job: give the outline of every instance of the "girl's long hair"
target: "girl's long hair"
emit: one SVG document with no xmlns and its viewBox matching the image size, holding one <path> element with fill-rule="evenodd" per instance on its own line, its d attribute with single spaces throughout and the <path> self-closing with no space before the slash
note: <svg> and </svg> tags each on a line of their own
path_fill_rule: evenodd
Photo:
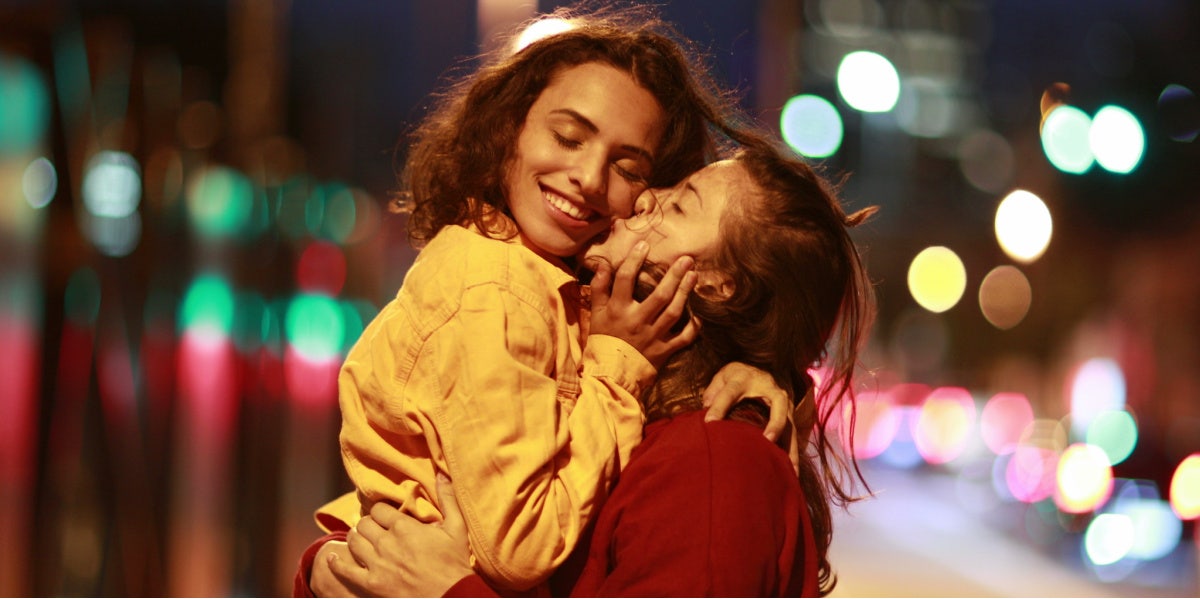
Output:
<svg viewBox="0 0 1200 599">
<path fill-rule="evenodd" d="M 703 387 L 723 365 L 737 360 L 771 373 L 779 385 L 801 399 L 812 383 L 808 371 L 819 366 L 828 374 L 818 394 L 816 424 L 801 466 L 801 480 L 817 542 L 821 592 L 826 595 L 836 583 L 827 555 L 832 533 L 831 505 L 845 506 L 859 497 L 853 493 L 856 482 L 866 485 L 851 452 L 844 456 L 830 423 L 844 409 L 852 416 L 841 424 L 852 427 L 854 408 L 854 374 L 875 315 L 874 293 L 850 231 L 875 211 L 874 206 L 847 215 L 838 199 L 836 189 L 804 162 L 787 157 L 764 140 L 750 145 L 737 156 L 759 189 L 733 203 L 722 220 L 720 242 L 714 258 L 697 268 L 715 268 L 731 278 L 733 293 L 726 299 L 693 292 L 687 308 L 702 324 L 698 340 L 669 359 L 645 399 L 648 420 L 695 408 Z"/>
</svg>

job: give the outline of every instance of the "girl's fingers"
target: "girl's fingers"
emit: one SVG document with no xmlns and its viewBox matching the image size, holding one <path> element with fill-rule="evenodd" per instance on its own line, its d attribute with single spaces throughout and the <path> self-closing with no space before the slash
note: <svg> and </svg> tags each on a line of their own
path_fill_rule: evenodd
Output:
<svg viewBox="0 0 1200 599">
<path fill-rule="evenodd" d="M 370 562 L 379 559 L 373 539 L 378 537 L 367 537 L 370 535 L 383 532 L 368 518 L 364 518 L 353 528 L 348 532 L 346 541 L 352 556 L 356 562 L 364 567 Z M 376 526 L 373 530 L 370 525 Z M 363 534 L 364 529 L 368 534 Z"/>
<path fill-rule="evenodd" d="M 611 289 L 613 277 L 612 267 L 610 263 L 606 261 L 598 261 L 590 284 L 591 290 L 591 305 L 593 310 L 603 308 L 608 302 L 611 297 Z"/>
<path fill-rule="evenodd" d="M 653 291 L 641 304 L 644 310 L 649 314 L 657 314 L 679 297 L 685 280 L 689 274 L 695 275 L 691 270 L 695 260 L 689 256 L 682 256 L 675 261 L 656 285 Z M 696 283 L 693 279 L 690 287 L 682 291 L 684 301 Z M 681 309 L 668 324 L 668 327 L 673 325 L 682 313 Z"/>
<path fill-rule="evenodd" d="M 614 297 L 620 300 L 632 301 L 634 288 L 642 265 L 648 252 L 649 246 L 644 240 L 637 242 L 618 268 L 612 284 L 612 291 L 609 297 Z"/>
<path fill-rule="evenodd" d="M 668 285 L 667 289 L 671 289 L 672 294 L 666 306 L 659 315 L 656 322 L 656 327 L 664 333 L 676 325 L 685 312 L 687 300 L 697 281 L 698 275 L 693 271 L 687 271 L 682 274 L 678 285 L 672 289 Z M 669 271 L 668 275 L 656 290 L 655 294 L 664 287 L 671 275 Z M 651 306 L 646 307 L 652 310 L 657 308 Z M 674 265 L 671 271 L 675 270 Z"/>
</svg>

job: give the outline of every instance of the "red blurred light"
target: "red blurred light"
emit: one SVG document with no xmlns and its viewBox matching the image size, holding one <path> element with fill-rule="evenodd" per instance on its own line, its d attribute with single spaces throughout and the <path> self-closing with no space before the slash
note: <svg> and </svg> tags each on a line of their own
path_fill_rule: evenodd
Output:
<svg viewBox="0 0 1200 599">
<path fill-rule="evenodd" d="M 345 257 L 338 245 L 325 241 L 319 241 L 309 244 L 303 251 L 296 266 L 296 279 L 298 287 L 304 292 L 319 292 L 335 297 L 341 292 L 345 284 L 347 267 Z"/>
</svg>

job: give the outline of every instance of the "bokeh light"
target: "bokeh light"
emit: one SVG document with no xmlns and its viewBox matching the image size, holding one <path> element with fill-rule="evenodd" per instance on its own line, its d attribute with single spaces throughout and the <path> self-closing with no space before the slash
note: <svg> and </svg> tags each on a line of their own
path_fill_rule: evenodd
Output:
<svg viewBox="0 0 1200 599">
<path fill-rule="evenodd" d="M 1050 212 L 1041 198 L 1030 192 L 1018 189 L 1011 192 L 998 205 L 995 216 L 994 227 L 997 240 L 1004 252 L 1012 259 L 1022 263 L 1030 263 L 1038 259 L 1046 250 L 1053 234 L 1053 222 Z"/>
<path fill-rule="evenodd" d="M 1118 106 L 1110 105 L 1101 108 L 1092 119 L 1089 135 L 1089 144 L 1096 161 L 1102 167 L 1111 172 L 1125 174 L 1132 172 L 1141 161 L 1145 150 L 1145 134 L 1141 125 L 1137 118 L 1127 110 Z"/>
<path fill-rule="evenodd" d="M 1168 503 L 1158 498 L 1132 497 L 1114 501 L 1112 512 L 1128 516 L 1134 528 L 1134 541 L 1127 556 L 1131 558 L 1147 561 L 1160 559 L 1166 556 L 1178 546 L 1182 536 L 1183 524 L 1174 513 Z"/>
<path fill-rule="evenodd" d="M 1075 107 L 1063 104 L 1056 107 L 1047 114 L 1042 124 L 1041 139 L 1044 152 L 1051 164 L 1061 171 L 1073 174 L 1085 173 L 1092 165 L 1095 160 L 1090 143 L 1091 120 L 1086 113 Z"/>
<path fill-rule="evenodd" d="M 234 169 L 219 165 L 206 168 L 191 176 L 187 185 L 186 204 L 192 227 L 203 237 L 213 239 L 236 235 L 250 222 L 254 199 L 253 185 L 247 177 Z"/>
<path fill-rule="evenodd" d="M 781 112 L 780 125 L 783 140 L 800 155 L 811 158 L 823 158 L 836 154 L 843 140 L 844 128 L 841 117 L 831 102 L 816 95 L 802 94 L 790 98 L 785 104 Z"/>
<path fill-rule="evenodd" d="M 57 172 L 52 162 L 43 156 L 32 161 L 26 168 L 22 177 L 22 191 L 27 202 L 34 208 L 43 208 L 51 202 L 57 192 L 58 177 Z"/>
<path fill-rule="evenodd" d="M 1020 270 L 1013 266 L 1003 265 L 995 268 L 986 275 L 980 285 L 979 292 L 979 304 L 982 313 L 989 323 L 1001 330 L 1011 329 L 1021 322 L 1027 314 L 1032 302 L 1032 291 L 1029 281 Z"/>
<path fill-rule="evenodd" d="M 947 86 L 942 80 L 928 77 L 909 77 L 904 80 L 904 85 L 895 107 L 896 122 L 903 131 L 915 137 L 934 138 L 946 137 L 956 130 L 962 117 L 960 103 L 955 96 L 955 91 Z"/>
<path fill-rule="evenodd" d="M 521 32 L 514 41 L 512 48 L 513 53 L 518 52 L 536 41 L 573 29 L 574 25 L 571 21 L 559 18 L 542 18 L 532 23 Z"/>
<path fill-rule="evenodd" d="M 195 278 L 184 295 L 179 322 L 184 329 L 210 329 L 228 336 L 232 329 L 235 305 L 233 291 L 228 282 L 222 276 L 215 274 L 204 274 Z"/>
<path fill-rule="evenodd" d="M 911 295 L 920 306 L 931 312 L 938 313 L 944 312 L 955 306 L 961 298 L 966 289 L 966 270 L 959 256 L 948 248 L 941 246 L 934 246 L 922 250 L 911 262 L 908 272 L 908 287 Z"/>
<path fill-rule="evenodd" d="M 1133 417 L 1127 410 L 1110 410 L 1097 414 L 1087 429 L 1086 438 L 1087 443 L 1098 447 L 1104 451 L 1108 458 L 1110 464 L 1115 465 L 1119 464 L 1128 458 L 1132 453 L 1138 442 L 1138 429 Z"/>
<path fill-rule="evenodd" d="M 102 254 L 114 257 L 128 256 L 137 246 L 141 238 L 142 226 L 141 216 L 137 211 L 122 217 L 114 217 L 100 216 L 85 212 L 79 215 L 80 224 L 85 235 Z"/>
<path fill-rule="evenodd" d="M 971 132 L 964 136 L 957 149 L 960 170 L 965 178 L 976 188 L 989 193 L 999 193 L 1008 187 L 1012 181 L 1015 163 L 1012 145 L 1000 134 L 987 128 Z"/>
<path fill-rule="evenodd" d="M 1085 533 L 1083 546 L 1085 555 L 1090 562 L 1097 565 L 1103 565 L 1112 564 L 1126 557 L 1133 547 L 1135 540 L 1134 524 L 1128 516 L 1117 514 L 1106 513 L 1097 515 L 1089 525 Z"/>
<path fill-rule="evenodd" d="M 1200 136 L 1200 99 L 1190 88 L 1177 84 L 1168 84 L 1160 93 L 1157 102 L 1161 122 L 1166 129 L 1170 138 L 1176 141 L 1190 143 Z"/>
<path fill-rule="evenodd" d="M 853 444 L 854 455 L 858 459 L 870 459 L 879 456 L 892 444 L 900 424 L 900 414 L 893 408 L 889 394 L 872 391 L 864 391 L 856 396 L 856 409 Z M 847 404 L 839 427 L 843 443 L 849 448 L 848 432 L 851 406 Z"/>
<path fill-rule="evenodd" d="M 1193 453 L 1182 460 L 1175 470 L 1170 483 L 1169 492 L 1170 503 L 1173 510 L 1178 517 L 1185 520 L 1192 520 L 1200 518 L 1200 453 Z"/>
<path fill-rule="evenodd" d="M 329 242 L 317 241 L 306 246 L 301 254 L 296 267 L 296 281 L 300 290 L 307 292 L 319 292 L 334 297 L 340 293 L 345 282 L 347 266 L 345 257 L 339 246 Z"/>
<path fill-rule="evenodd" d="M 24 59 L 0 52 L 0 128 L 0 154 L 10 153 L 17 154 L 29 152 L 41 143 L 50 119 L 51 109 L 48 92 L 43 76 L 35 66 Z"/>
<path fill-rule="evenodd" d="M 1063 512 L 1077 514 L 1094 511 L 1108 499 L 1112 492 L 1113 474 L 1107 456 L 1101 448 L 1085 443 L 1077 443 L 1066 448 L 1060 457 L 1058 464 L 1054 500 L 1056 504 Z"/>
<path fill-rule="evenodd" d="M 945 464 L 954 460 L 964 453 L 973 433 L 976 415 L 973 397 L 964 387 L 942 387 L 933 390 L 920 407 L 913 431 L 914 443 L 924 459 L 931 464 Z"/>
<path fill-rule="evenodd" d="M 985 404 L 980 415 L 981 436 L 986 446 L 997 455 L 1011 454 L 1017 447 L 1026 428 L 1033 422 L 1034 416 L 1031 404 L 1024 394 L 1009 392 L 1003 392 L 993 395 Z"/>
<path fill-rule="evenodd" d="M 339 355 L 344 344 L 345 326 L 343 312 L 338 302 L 332 298 L 324 295 L 311 293 L 302 293 L 293 298 L 287 310 L 284 325 L 288 343 L 303 358 L 312 362 L 325 362 Z"/>
<path fill-rule="evenodd" d="M 1055 489 L 1058 454 L 1048 448 L 1022 444 L 1009 456 L 1005 473 L 1005 479 L 1009 493 L 1017 500 L 1027 503 L 1034 503 L 1051 497 Z"/>
<path fill-rule="evenodd" d="M 837 72 L 837 84 L 839 92 L 848 105 L 857 110 L 870 113 L 888 112 L 894 108 L 900 95 L 900 78 L 895 68 L 887 58 L 875 52 L 860 50 L 848 54 L 841 60 Z"/>
<path fill-rule="evenodd" d="M 137 161 L 129 154 L 113 151 L 101 151 L 92 156 L 85 169 L 82 192 L 84 203 L 91 215 L 110 218 L 120 218 L 132 214 L 138 207 L 141 196 L 141 177 Z"/>
<path fill-rule="evenodd" d="M 1126 387 L 1124 374 L 1117 362 L 1107 358 L 1093 358 L 1081 364 L 1069 379 L 1068 395 L 1070 403 L 1071 429 L 1076 438 L 1085 438 L 1089 427 L 1095 418 L 1104 412 L 1123 409 L 1126 401 Z"/>
</svg>

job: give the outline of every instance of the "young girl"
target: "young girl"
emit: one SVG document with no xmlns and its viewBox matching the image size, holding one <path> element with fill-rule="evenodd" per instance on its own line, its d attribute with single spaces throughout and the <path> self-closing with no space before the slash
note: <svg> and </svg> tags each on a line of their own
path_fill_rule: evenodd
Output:
<svg viewBox="0 0 1200 599">
<path fill-rule="evenodd" d="M 835 584 L 827 554 L 831 538 L 830 504 L 844 505 L 853 499 L 840 474 L 854 465 L 839 462 L 828 429 L 832 413 L 854 408 L 851 386 L 858 355 L 874 316 L 873 294 L 848 229 L 860 223 L 873 209 L 846 215 L 828 186 L 805 164 L 757 143 L 733 160 L 714 163 L 672 189 L 655 191 L 659 208 L 616 225 L 610 237 L 588 250 L 589 260 L 617 261 L 637 242 L 650 242 L 649 261 L 667 265 L 681 255 L 693 255 L 702 281 L 689 301 L 690 313 L 702 322 L 699 340 L 671 357 L 643 399 L 648 419 L 646 435 L 598 518 L 590 547 L 574 569 L 564 567 L 562 588 L 577 596 L 813 596 L 827 594 Z M 328 566 L 347 590 L 388 595 L 481 596 L 492 592 L 471 574 L 461 522 L 452 508 L 459 481 L 440 487 L 448 512 L 444 527 L 423 526 L 382 505 L 349 536 L 354 559 L 334 559 Z M 805 371 L 816 365 L 829 369 L 810 455 L 797 479 L 784 454 L 743 423 L 726 421 L 704 424 L 700 417 L 704 381 L 729 360 L 740 360 L 772 373 L 781 384 L 798 392 L 810 384 Z"/>
<path fill-rule="evenodd" d="M 348 355 L 339 378 L 342 459 L 357 491 L 321 508 L 317 521 L 329 531 L 346 530 L 374 505 L 384 501 L 425 523 L 442 519 L 433 489 L 436 471 L 453 475 L 479 570 L 499 589 L 525 590 L 542 582 L 569 554 L 642 435 L 643 412 L 636 398 L 651 384 L 658 365 L 695 336 L 694 325 L 671 331 L 695 278 L 687 256 L 675 262 L 656 292 L 640 303 L 631 299 L 633 269 L 617 273 L 611 296 L 605 291 L 614 274 L 598 272 L 587 346 L 580 342 L 589 319 L 581 309 L 581 290 L 567 263 L 617 217 L 631 215 L 634 198 L 650 183 L 672 183 L 701 165 L 714 149 L 708 127 L 725 128 L 714 96 L 690 75 L 688 61 L 672 39 L 653 31 L 653 19 L 634 25 L 592 18 L 482 70 L 453 90 L 420 127 L 406 165 L 410 237 L 424 246 L 395 299 L 380 312 Z"/>
</svg>

